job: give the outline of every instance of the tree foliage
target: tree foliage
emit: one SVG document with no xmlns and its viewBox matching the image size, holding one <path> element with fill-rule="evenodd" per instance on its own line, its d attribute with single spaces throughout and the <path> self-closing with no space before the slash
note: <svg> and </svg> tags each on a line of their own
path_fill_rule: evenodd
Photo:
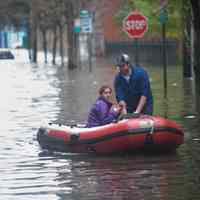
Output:
<svg viewBox="0 0 200 200">
<path fill-rule="evenodd" d="M 0 28 L 11 26 L 19 29 L 21 25 L 26 21 L 28 29 L 29 41 L 29 46 L 33 51 L 33 61 L 36 62 L 37 48 L 37 41 L 38 29 L 42 32 L 44 40 L 46 40 L 46 32 L 50 31 L 54 38 L 53 41 L 53 52 L 57 53 L 56 52 L 56 44 L 59 38 L 61 49 L 63 46 L 63 34 L 65 29 L 67 30 L 68 46 L 68 62 L 69 68 L 73 68 L 75 66 L 76 55 L 74 35 L 73 29 L 74 27 L 74 19 L 78 17 L 80 12 L 80 8 L 89 1 L 95 1 L 93 0 L 32 0 L 7 0 L 5 1 L 0 1 Z M 47 41 L 43 42 L 44 49 L 46 49 Z M 64 50 L 60 49 L 60 54 L 63 54 Z"/>
<path fill-rule="evenodd" d="M 4 26 L 9 26 L 11 25 L 17 29 L 21 28 L 20 27 L 24 22 L 24 20 L 27 20 L 29 16 L 30 10 L 30 8 L 29 1 L 23 0 L 8 0 L 6 1 L 0 1 L 0 22 L 1 28 L 6 27 Z"/>
</svg>

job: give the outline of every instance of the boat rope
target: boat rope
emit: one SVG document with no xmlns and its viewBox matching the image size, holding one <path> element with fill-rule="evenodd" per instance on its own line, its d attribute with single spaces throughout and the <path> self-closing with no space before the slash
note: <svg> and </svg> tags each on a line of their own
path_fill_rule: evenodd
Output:
<svg viewBox="0 0 200 200">
<path fill-rule="evenodd" d="M 155 122 L 152 118 L 151 121 L 152 119 L 152 125 L 150 131 L 151 136 L 154 132 L 154 126 Z"/>
<path fill-rule="evenodd" d="M 147 145 L 152 145 L 154 143 L 153 139 L 153 135 L 155 128 L 154 124 L 155 126 L 155 121 L 151 116 L 148 122 L 147 122 L 150 129 L 150 130 L 146 135 L 145 142 L 143 142 Z"/>
</svg>

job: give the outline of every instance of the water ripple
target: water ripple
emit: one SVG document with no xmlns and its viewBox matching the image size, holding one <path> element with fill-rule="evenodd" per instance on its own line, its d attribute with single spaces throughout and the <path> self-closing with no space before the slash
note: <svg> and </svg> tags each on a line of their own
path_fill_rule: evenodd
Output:
<svg viewBox="0 0 200 200">
<path fill-rule="evenodd" d="M 163 98 L 163 89 L 160 83 L 162 81 L 160 68 L 148 67 L 151 77 L 151 82 L 156 103 L 155 114 L 169 117 L 182 124 L 187 135 L 186 143 L 180 148 L 176 154 L 162 155 L 137 154 L 106 157 L 99 157 L 84 155 L 46 152 L 41 150 L 36 139 L 36 131 L 43 123 L 52 122 L 58 122 L 65 123 L 70 120 L 85 120 L 89 108 L 96 98 L 98 88 L 102 82 L 112 85 L 115 69 L 104 62 L 98 64 L 89 75 L 87 68 L 70 71 L 59 66 L 41 65 L 33 65 L 16 61 L 12 63 L 0 63 L 0 89 L 3 93 L 0 99 L 0 120 L 1 124 L 0 131 L 0 198 L 6 200 L 39 200 L 43 199 L 54 200 L 95 200 L 109 199 L 120 200 L 130 199 L 143 200 L 166 200 L 171 199 L 176 200 L 180 199 L 185 200 L 189 199 L 198 200 L 200 195 L 199 184 L 199 144 L 198 140 L 200 131 L 199 120 L 192 99 L 191 89 L 186 88 L 187 92 L 183 93 L 179 69 L 175 67 L 168 69 L 171 74 L 169 81 L 169 99 L 167 103 Z"/>
</svg>

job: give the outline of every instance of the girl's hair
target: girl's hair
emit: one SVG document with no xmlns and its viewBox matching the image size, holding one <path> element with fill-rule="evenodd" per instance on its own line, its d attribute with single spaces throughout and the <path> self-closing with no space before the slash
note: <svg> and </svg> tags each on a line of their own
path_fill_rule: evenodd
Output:
<svg viewBox="0 0 200 200">
<path fill-rule="evenodd" d="M 99 91 L 99 95 L 102 95 L 103 93 L 106 89 L 110 89 L 111 93 L 112 92 L 112 88 L 111 87 L 107 85 L 104 85 L 100 87 Z"/>
</svg>

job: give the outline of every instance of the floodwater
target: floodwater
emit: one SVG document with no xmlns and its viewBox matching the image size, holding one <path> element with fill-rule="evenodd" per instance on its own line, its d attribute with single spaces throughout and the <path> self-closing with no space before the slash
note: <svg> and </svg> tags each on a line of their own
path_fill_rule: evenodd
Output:
<svg viewBox="0 0 200 200">
<path fill-rule="evenodd" d="M 47 122 L 68 123 L 72 120 L 84 122 L 91 104 L 95 101 L 100 84 L 112 84 L 113 78 L 116 71 L 111 61 L 102 59 L 93 60 L 92 72 L 89 72 L 89 67 L 87 63 L 83 64 L 81 68 L 70 72 L 64 67 L 39 64 L 35 65 L 17 59 L 13 61 L 0 61 L 0 86 L 1 90 L 0 107 L 0 191 L 0 200 L 39 200 L 43 199 L 54 200 L 100 200 L 104 199 L 127 200 L 133 199 L 140 200 L 189 200 L 200 200 L 200 174 L 199 170 L 200 164 L 199 156 L 200 150 L 200 121 L 197 111 L 196 98 L 193 86 L 193 80 L 183 80 L 181 66 L 172 66 L 168 68 L 168 100 L 163 99 L 163 89 L 162 68 L 154 66 L 145 66 L 150 76 L 154 96 L 155 114 L 170 118 L 183 126 L 185 134 L 185 143 L 178 148 L 176 153 L 160 155 L 136 153 L 131 155 L 99 156 L 94 156 L 75 154 L 46 153 L 41 150 L 36 139 L 36 132 L 40 125 Z"/>
</svg>

